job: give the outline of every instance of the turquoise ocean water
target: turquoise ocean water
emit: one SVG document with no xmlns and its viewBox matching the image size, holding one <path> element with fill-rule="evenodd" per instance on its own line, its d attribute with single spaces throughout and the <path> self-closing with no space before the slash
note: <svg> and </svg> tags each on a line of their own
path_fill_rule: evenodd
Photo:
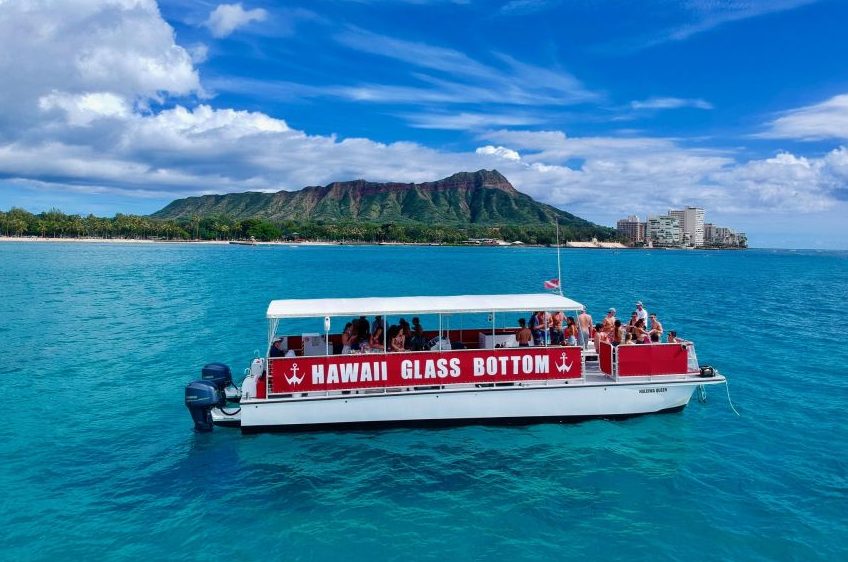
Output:
<svg viewBox="0 0 848 562">
<path fill-rule="evenodd" d="M 529 248 L 273 247 L 0 243 L 0 370 L 5 398 L 0 429 L 0 560 L 186 559 L 231 560 L 564 560 L 568 559 L 713 560 L 848 560 L 848 352 L 845 322 L 848 309 L 848 253 L 791 251 L 701 252 L 564 250 L 564 290 L 599 318 L 609 305 L 626 314 L 639 298 L 671 328 L 697 343 L 701 362 L 713 364 L 728 376 L 739 418 L 730 410 L 722 387 L 710 387 L 705 405 L 694 400 L 683 413 L 565 425 L 253 435 L 220 428 L 209 434 L 195 434 L 183 401 L 183 388 L 207 361 L 224 361 L 240 374 L 265 339 L 264 309 L 273 298 L 511 292 L 535 292 L 555 271 L 555 251 Z"/>
</svg>

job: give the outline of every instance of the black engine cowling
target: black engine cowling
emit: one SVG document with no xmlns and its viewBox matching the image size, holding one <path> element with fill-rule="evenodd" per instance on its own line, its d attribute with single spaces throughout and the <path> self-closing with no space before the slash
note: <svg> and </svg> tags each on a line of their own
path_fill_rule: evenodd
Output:
<svg viewBox="0 0 848 562">
<path fill-rule="evenodd" d="M 213 430 L 213 424 L 211 412 L 212 408 L 220 405 L 225 399 L 222 393 L 213 382 L 205 380 L 196 380 L 188 384 L 185 389 L 185 403 L 194 421 L 196 431 L 205 432 Z"/>
<path fill-rule="evenodd" d="M 220 363 L 211 363 L 204 366 L 201 373 L 203 382 L 204 381 L 212 383 L 221 392 L 232 383 L 232 377 L 230 368 L 226 364 Z"/>
</svg>

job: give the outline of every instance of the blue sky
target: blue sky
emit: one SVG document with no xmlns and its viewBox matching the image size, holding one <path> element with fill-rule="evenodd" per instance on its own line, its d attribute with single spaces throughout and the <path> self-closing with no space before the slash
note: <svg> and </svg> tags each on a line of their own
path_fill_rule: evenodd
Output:
<svg viewBox="0 0 848 562">
<path fill-rule="evenodd" d="M 290 189 L 348 179 L 429 181 L 465 170 L 497 168 L 525 193 L 604 225 L 633 213 L 643 216 L 690 204 L 705 207 L 708 221 L 746 231 L 754 246 L 848 248 L 848 230 L 843 223 L 848 207 L 848 39 L 840 22 L 848 22 L 848 3 L 832 0 L 660 0 L 638 3 L 598 0 L 314 0 L 307 2 L 246 1 L 241 3 L 135 0 L 68 0 L 57 5 L 42 0 L 0 2 L 0 50 L 13 56 L 0 58 L 0 159 L 0 209 L 18 205 L 37 212 L 53 206 L 79 213 L 153 212 L 175 198 L 204 193 Z"/>
</svg>

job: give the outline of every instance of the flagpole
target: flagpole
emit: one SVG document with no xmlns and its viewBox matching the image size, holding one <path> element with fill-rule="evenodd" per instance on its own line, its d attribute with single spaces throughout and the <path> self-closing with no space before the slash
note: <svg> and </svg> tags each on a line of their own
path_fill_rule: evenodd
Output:
<svg viewBox="0 0 848 562">
<path fill-rule="evenodd" d="M 558 217 L 559 216 L 555 217 L 556 227 L 557 256 L 557 265 L 558 269 L 557 273 L 559 282 L 558 285 L 559 294 L 563 297 L 562 284 L 561 266 L 560 249 L 559 228 L 558 221 Z"/>
</svg>

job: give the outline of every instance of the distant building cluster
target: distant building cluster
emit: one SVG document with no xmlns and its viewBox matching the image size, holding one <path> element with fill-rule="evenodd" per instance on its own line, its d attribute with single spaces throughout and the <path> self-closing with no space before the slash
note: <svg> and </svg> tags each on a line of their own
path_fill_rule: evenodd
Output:
<svg viewBox="0 0 848 562">
<path fill-rule="evenodd" d="M 747 248 L 747 239 L 745 233 L 737 232 L 730 228 L 705 223 L 705 209 L 694 207 L 687 207 L 681 210 L 669 210 L 666 215 L 650 216 L 642 223 L 637 215 L 632 215 L 617 222 L 617 231 L 634 246 L 659 247 L 696 247 L 719 248 Z"/>
</svg>

